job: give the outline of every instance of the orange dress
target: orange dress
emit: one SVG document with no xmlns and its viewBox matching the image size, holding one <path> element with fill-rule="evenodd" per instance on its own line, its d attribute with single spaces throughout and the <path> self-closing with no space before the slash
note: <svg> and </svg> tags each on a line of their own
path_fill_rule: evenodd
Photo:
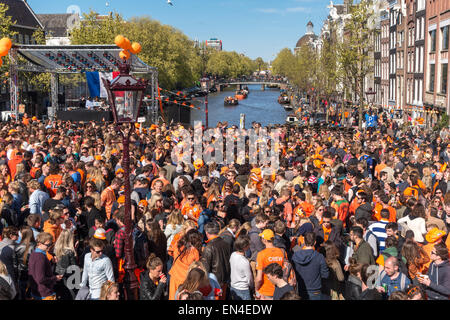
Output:
<svg viewBox="0 0 450 320">
<path fill-rule="evenodd" d="M 175 300 L 175 295 L 178 288 L 185 280 L 188 272 L 189 267 L 192 263 L 200 260 L 200 255 L 197 249 L 193 247 L 189 248 L 185 253 L 183 257 L 180 257 L 180 252 L 176 246 L 174 254 L 175 259 L 172 267 L 169 273 L 170 277 L 169 294 L 169 300 Z"/>
</svg>

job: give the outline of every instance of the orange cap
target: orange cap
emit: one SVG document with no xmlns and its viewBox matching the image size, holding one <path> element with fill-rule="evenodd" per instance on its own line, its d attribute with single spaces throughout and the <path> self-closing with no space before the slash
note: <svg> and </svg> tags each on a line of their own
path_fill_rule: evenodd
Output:
<svg viewBox="0 0 450 320">
<path fill-rule="evenodd" d="M 429 243 L 435 243 L 446 235 L 446 232 L 438 229 L 439 228 L 433 228 L 433 229 L 429 231 L 425 237 L 426 241 Z"/>
</svg>

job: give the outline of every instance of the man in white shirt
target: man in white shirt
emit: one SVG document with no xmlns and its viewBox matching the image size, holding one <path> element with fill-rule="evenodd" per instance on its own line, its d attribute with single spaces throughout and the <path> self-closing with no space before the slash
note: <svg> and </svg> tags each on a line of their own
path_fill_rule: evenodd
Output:
<svg viewBox="0 0 450 320">
<path fill-rule="evenodd" d="M 89 285 L 90 300 L 99 300 L 103 283 L 107 281 L 115 282 L 113 269 L 111 261 L 103 252 L 105 244 L 102 240 L 94 238 L 89 241 L 90 253 L 85 255 L 83 272 L 82 279 L 81 288 L 86 287 L 88 283 Z"/>
</svg>

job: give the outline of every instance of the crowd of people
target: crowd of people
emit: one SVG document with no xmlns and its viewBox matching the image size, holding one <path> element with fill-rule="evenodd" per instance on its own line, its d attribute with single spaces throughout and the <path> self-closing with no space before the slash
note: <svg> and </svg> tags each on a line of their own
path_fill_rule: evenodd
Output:
<svg viewBox="0 0 450 320">
<path fill-rule="evenodd" d="M 448 300 L 450 296 L 449 232 L 450 224 L 450 130 L 435 131 L 413 128 L 401 130 L 382 115 L 365 131 L 318 127 L 275 126 L 279 134 L 280 169 L 271 171 L 269 165 L 204 163 L 200 158 L 192 163 L 172 163 L 171 151 L 176 145 L 181 125 L 153 125 L 148 128 L 134 126 L 130 140 L 130 170 L 133 255 L 137 268 L 135 272 L 139 282 L 138 299 L 146 300 Z M 126 287 L 125 220 L 125 172 L 123 167 L 122 140 L 112 124 L 76 123 L 27 119 L 0 123 L 0 300 L 124 300 Z M 226 135 L 227 124 L 219 123 L 217 127 Z M 261 124 L 253 123 L 255 131 L 261 130 Z"/>
</svg>

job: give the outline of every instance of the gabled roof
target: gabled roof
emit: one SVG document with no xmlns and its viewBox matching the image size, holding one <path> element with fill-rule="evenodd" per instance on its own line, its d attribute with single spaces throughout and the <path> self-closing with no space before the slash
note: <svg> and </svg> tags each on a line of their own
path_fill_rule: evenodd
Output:
<svg viewBox="0 0 450 320">
<path fill-rule="evenodd" d="M 16 23 L 14 24 L 19 27 L 31 28 L 32 29 L 44 28 L 42 24 L 34 12 L 26 1 L 20 0 L 0 0 L 0 2 L 6 4 L 8 8 L 6 15 L 12 17 L 12 21 Z"/>
<path fill-rule="evenodd" d="M 68 21 L 73 15 L 76 22 L 80 20 L 78 14 L 74 14 L 38 14 L 37 16 L 43 25 L 45 31 L 47 35 L 54 37 L 64 37 L 68 36 Z"/>
</svg>

